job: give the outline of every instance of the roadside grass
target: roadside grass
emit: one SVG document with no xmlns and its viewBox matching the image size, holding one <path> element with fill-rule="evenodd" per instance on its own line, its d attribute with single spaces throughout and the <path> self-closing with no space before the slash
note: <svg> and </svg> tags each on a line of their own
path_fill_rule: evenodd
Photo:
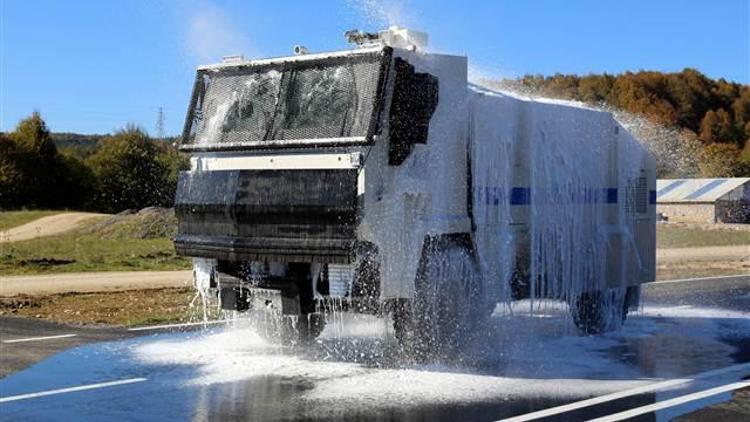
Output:
<svg viewBox="0 0 750 422">
<path fill-rule="evenodd" d="M 123 214 L 91 219 L 75 230 L 55 235 L 21 241 L 0 243 L 0 275 L 28 275 L 73 272 L 113 271 L 145 271 L 190 269 L 189 260 L 176 255 L 171 238 L 176 231 L 176 219 L 172 210 L 156 208 L 147 208 L 137 213 Z M 24 218 L 34 220 L 30 216 L 37 212 L 27 211 L 22 213 Z M 49 210 L 40 213 L 54 213 Z"/>
<path fill-rule="evenodd" d="M 69 272 L 182 270 L 191 268 L 189 260 L 176 255 L 171 238 L 176 231 L 176 220 L 172 211 L 163 209 L 146 209 L 136 213 L 125 213 L 109 217 L 93 219 L 75 230 L 57 235 L 17 242 L 0 243 L 0 275 L 27 275 Z M 0 315 L 12 315 L 78 324 L 97 324 L 137 326 L 199 321 L 203 319 L 203 308 L 199 301 L 190 306 L 196 292 L 191 288 L 171 288 L 99 293 L 69 293 L 35 297 L 27 296 L 0 298 Z M 750 230 L 735 230 L 727 228 L 676 224 L 658 224 L 657 229 L 657 248 L 672 248 L 741 245 L 750 245 Z M 663 263 L 658 266 L 658 279 L 731 274 L 737 274 L 737 264 L 733 262 L 701 262 L 692 263 Z M 62 211 L 21 211 L 0 213 L 0 230 L 22 224 L 44 216 L 56 214 Z M 211 310 L 210 317 L 218 318 L 217 311 Z"/>
<path fill-rule="evenodd" d="M 71 232 L 69 233 L 24 241 L 0 244 L 0 274 L 9 275 L 25 275 L 70 272 L 179 270 L 190 269 L 189 260 L 176 256 L 172 240 L 167 238 L 151 238 L 143 239 L 122 237 L 114 239 L 103 239 L 95 235 Z"/>
<path fill-rule="evenodd" d="M 725 246 L 738 245 L 750 245 L 750 230 L 739 230 L 723 229 L 718 227 L 714 229 L 708 229 L 697 226 L 674 225 L 664 224 L 657 224 L 657 248 L 674 248 L 697 247 Z"/>
<path fill-rule="evenodd" d="M 203 310 L 200 300 L 196 301 L 196 306 L 189 306 L 196 292 L 191 288 L 164 288 L 166 289 L 134 290 L 100 293 L 68 293 L 43 296 L 22 296 L 7 298 L 0 298 L 0 314 L 42 319 L 59 322 L 88 325 L 93 324 L 119 325 L 127 327 L 198 321 L 203 319 Z"/>
<path fill-rule="evenodd" d="M 8 211 L 0 212 L 0 232 L 25 224 L 37 219 L 44 217 L 61 213 L 66 211 L 54 210 L 26 210 L 22 211 Z"/>
</svg>

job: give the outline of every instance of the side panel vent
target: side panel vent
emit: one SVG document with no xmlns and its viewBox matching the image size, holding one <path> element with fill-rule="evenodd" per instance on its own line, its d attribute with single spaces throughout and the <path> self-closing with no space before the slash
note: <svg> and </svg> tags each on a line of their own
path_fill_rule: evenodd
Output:
<svg viewBox="0 0 750 422">
<path fill-rule="evenodd" d="M 637 179 L 635 191 L 635 212 L 639 214 L 644 214 L 648 212 L 648 188 L 647 177 L 642 176 Z"/>
<path fill-rule="evenodd" d="M 632 215 L 642 215 L 648 213 L 649 195 L 647 178 L 645 176 L 641 176 L 630 180 L 628 184 L 626 201 L 625 205 L 626 213 Z"/>
</svg>

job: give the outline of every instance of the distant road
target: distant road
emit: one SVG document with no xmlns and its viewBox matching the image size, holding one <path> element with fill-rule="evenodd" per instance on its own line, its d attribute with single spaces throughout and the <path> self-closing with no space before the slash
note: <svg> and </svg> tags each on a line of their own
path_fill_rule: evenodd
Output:
<svg viewBox="0 0 750 422">
<path fill-rule="evenodd" d="M 750 274 L 742 275 L 694 278 L 675 280 L 665 280 L 644 284 L 642 295 L 644 303 L 655 303 L 678 306 L 697 303 L 705 307 L 727 309 L 750 313 Z"/>
<path fill-rule="evenodd" d="M 681 248 L 657 249 L 656 253 L 657 257 L 657 262 L 674 261 L 709 261 L 727 259 L 750 259 L 750 245 L 734 245 L 730 246 L 693 247 Z"/>
<path fill-rule="evenodd" d="M 0 232 L 0 243 L 27 240 L 39 237 L 49 236 L 62 233 L 76 228 L 83 221 L 96 217 L 108 216 L 105 214 L 79 212 L 68 212 L 40 218 L 25 224 Z"/>
<path fill-rule="evenodd" d="M 126 272 L 102 272 L 68 273 L 25 276 L 0 276 L 0 296 L 8 297 L 21 294 L 32 295 L 41 295 L 70 292 L 94 292 L 173 287 L 183 287 L 192 285 L 192 273 L 189 269 L 185 271 L 148 271 Z"/>
</svg>

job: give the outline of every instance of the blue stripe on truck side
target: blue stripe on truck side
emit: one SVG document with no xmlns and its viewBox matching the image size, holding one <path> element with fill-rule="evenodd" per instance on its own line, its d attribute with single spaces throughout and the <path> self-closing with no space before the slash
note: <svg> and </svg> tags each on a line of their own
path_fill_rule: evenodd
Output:
<svg viewBox="0 0 750 422">
<path fill-rule="evenodd" d="M 508 201 L 510 205 L 517 206 L 526 206 L 530 205 L 532 201 L 531 194 L 531 189 L 527 187 L 515 187 L 511 188 L 510 195 L 506 196 L 502 187 L 480 187 L 474 192 L 478 195 L 477 200 L 487 205 L 492 205 L 496 206 L 503 202 Z M 594 203 L 617 204 L 619 192 L 617 188 L 598 188 L 596 189 L 585 189 L 579 192 L 570 192 L 569 201 L 560 198 L 559 192 L 551 197 L 558 203 L 581 203 L 590 204 Z M 650 191 L 650 202 L 655 204 L 656 198 L 656 191 Z"/>
<path fill-rule="evenodd" d="M 511 191 L 510 202 L 511 205 L 529 205 L 531 201 L 530 192 L 530 188 L 518 187 L 513 187 Z"/>
<path fill-rule="evenodd" d="M 616 204 L 618 200 L 618 190 L 615 188 L 607 188 L 606 203 L 609 204 Z"/>
</svg>

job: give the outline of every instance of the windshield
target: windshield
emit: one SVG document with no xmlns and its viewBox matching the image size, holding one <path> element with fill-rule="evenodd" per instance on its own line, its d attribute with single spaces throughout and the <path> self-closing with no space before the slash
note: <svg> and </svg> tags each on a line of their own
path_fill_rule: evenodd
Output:
<svg viewBox="0 0 750 422">
<path fill-rule="evenodd" d="M 315 140 L 337 141 L 365 141 L 369 137 L 379 91 L 383 63 L 381 54 L 363 54 L 358 56 L 331 58 L 306 62 L 291 62 L 262 66 L 199 71 L 186 126 L 183 147 L 220 149 L 224 147 L 315 144 Z"/>
</svg>

